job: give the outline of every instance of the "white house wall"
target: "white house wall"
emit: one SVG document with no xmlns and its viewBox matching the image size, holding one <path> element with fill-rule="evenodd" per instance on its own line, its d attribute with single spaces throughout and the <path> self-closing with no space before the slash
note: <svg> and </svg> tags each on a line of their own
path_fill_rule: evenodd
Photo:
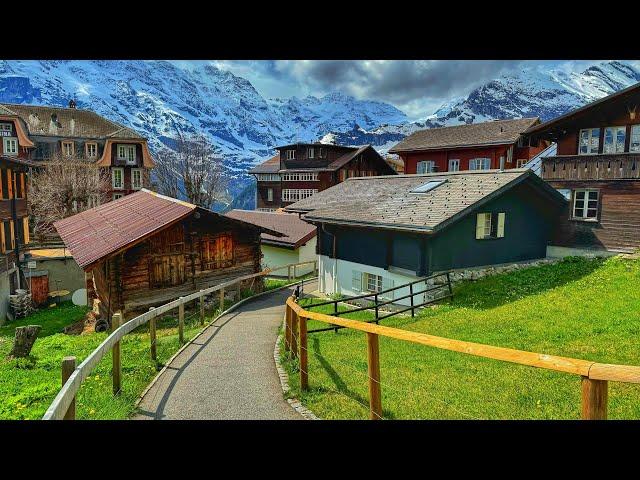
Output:
<svg viewBox="0 0 640 480">
<path fill-rule="evenodd" d="M 307 261 L 312 261 L 316 259 L 316 236 L 304 245 L 295 250 L 263 244 L 261 246 L 261 250 L 263 255 L 262 262 L 262 268 L 272 268 L 284 265 L 304 262 Z M 302 266 L 296 268 L 296 275 L 303 275 L 312 272 L 314 268 L 313 264 Z M 274 273 L 278 276 L 287 276 L 287 270 L 286 269 Z"/>
</svg>

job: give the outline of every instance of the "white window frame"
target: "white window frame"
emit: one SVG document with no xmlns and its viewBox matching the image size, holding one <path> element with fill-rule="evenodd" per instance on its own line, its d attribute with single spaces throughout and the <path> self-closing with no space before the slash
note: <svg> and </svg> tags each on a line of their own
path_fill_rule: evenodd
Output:
<svg viewBox="0 0 640 480">
<path fill-rule="evenodd" d="M 505 232 L 506 212 L 498 212 L 496 224 L 496 232 L 493 236 L 493 212 L 483 212 L 476 215 L 476 239 L 480 240 L 504 238 Z"/>
<path fill-rule="evenodd" d="M 285 156 L 286 160 L 291 160 L 295 159 L 295 149 L 289 149 L 285 151 Z"/>
<path fill-rule="evenodd" d="M 630 133 L 629 152 L 640 152 L 640 124 L 632 125 L 631 128 Z M 634 135 L 637 138 L 634 142 Z M 635 142 L 635 147 L 634 145 Z"/>
<path fill-rule="evenodd" d="M 267 191 L 267 201 L 272 202 L 273 200 L 273 188 L 268 188 Z"/>
<path fill-rule="evenodd" d="M 578 139 L 578 155 L 595 155 L 599 153 L 600 143 L 599 145 L 600 131 L 600 127 L 593 127 L 595 128 L 580 129 Z M 588 132 L 588 143 L 585 145 L 582 142 L 583 132 Z M 582 152 L 582 146 L 588 147 L 588 152 Z M 598 132 L 597 136 L 593 137 L 593 132 L 597 130 Z M 595 152 L 593 150 L 594 145 L 595 147 Z M 594 138 L 595 139 L 595 146 L 594 144 Z"/>
<path fill-rule="evenodd" d="M 257 180 L 260 181 L 280 181 L 281 179 L 280 174 L 257 174 Z"/>
<path fill-rule="evenodd" d="M 610 126 L 604 128 L 603 145 L 603 154 L 611 154 L 622 153 L 625 151 L 626 135 L 626 126 Z M 608 131 L 612 131 L 612 135 L 613 143 L 609 145 L 613 148 L 613 151 L 607 151 L 608 146 L 606 140 Z M 622 143 L 621 144 L 618 136 L 619 132 L 623 133 Z"/>
<path fill-rule="evenodd" d="M 98 154 L 98 144 L 95 142 L 89 142 L 85 143 L 85 153 L 87 158 L 97 158 Z M 95 153 L 92 155 L 90 151 L 90 147 L 95 149 Z"/>
<path fill-rule="evenodd" d="M 289 202 L 294 202 L 310 197 L 314 194 L 318 192 L 318 189 L 283 189 L 281 197 L 282 201 Z"/>
<path fill-rule="evenodd" d="M 112 198 L 112 200 L 116 200 L 121 198 L 124 197 L 124 193 L 113 193 Z"/>
<path fill-rule="evenodd" d="M 381 292 L 383 289 L 383 277 L 379 275 L 373 274 L 367 272 L 363 272 L 362 277 L 362 290 L 366 292 L 375 293 Z"/>
<path fill-rule="evenodd" d="M 572 213 L 572 219 L 583 221 L 596 222 L 598 221 L 598 217 L 600 202 L 600 191 L 597 189 L 577 189 L 573 191 L 573 197 L 571 215 Z M 580 213 L 578 216 L 577 203 L 581 201 L 583 203 L 580 209 Z M 595 207 L 589 207 L 589 202 L 594 201 L 596 202 Z M 595 216 L 588 216 L 589 211 L 595 211 Z M 595 192 L 595 200 L 590 200 L 591 194 Z M 584 194 L 582 199 L 577 199 L 580 193 Z"/>
<path fill-rule="evenodd" d="M 7 131 L 11 132 L 12 130 L 12 123 L 0 123 L 0 131 Z"/>
<path fill-rule="evenodd" d="M 135 169 L 131 169 L 131 178 L 132 190 L 139 190 L 143 188 L 143 170 L 139 168 L 133 168 Z M 139 176 L 139 182 L 137 185 L 135 180 L 136 178 L 136 174 L 140 175 Z"/>
<path fill-rule="evenodd" d="M 451 172 L 455 172 L 460 170 L 460 159 L 449 159 L 448 164 L 448 171 Z M 455 166 L 455 168 L 452 168 L 452 166 Z"/>
<path fill-rule="evenodd" d="M 117 156 L 118 160 L 124 160 L 127 165 L 136 165 L 136 148 L 135 144 L 117 144 Z M 132 156 L 128 154 L 133 152 Z"/>
<path fill-rule="evenodd" d="M 4 155 L 10 156 L 14 156 L 18 155 L 19 149 L 18 139 L 15 137 L 3 137 L 3 149 Z"/>
<path fill-rule="evenodd" d="M 284 173 L 282 176 L 282 181 L 318 181 L 318 172 L 294 172 L 290 173 Z"/>
<path fill-rule="evenodd" d="M 474 158 L 469 160 L 469 170 L 491 170 L 491 159 L 487 157 L 480 157 Z"/>
<path fill-rule="evenodd" d="M 120 167 L 114 167 L 110 170 L 112 170 L 112 186 L 113 190 L 124 190 L 124 168 Z M 120 172 L 121 178 L 121 184 L 120 186 L 116 186 L 116 172 Z"/>
<path fill-rule="evenodd" d="M 310 160 L 311 159 L 315 158 L 315 151 L 314 147 L 309 147 L 307 152 L 307 156 Z"/>
<path fill-rule="evenodd" d="M 416 169 L 416 173 L 418 174 L 429 173 L 433 173 L 435 170 L 435 161 L 433 160 L 427 160 L 425 161 L 421 161 L 417 162 Z"/>
</svg>

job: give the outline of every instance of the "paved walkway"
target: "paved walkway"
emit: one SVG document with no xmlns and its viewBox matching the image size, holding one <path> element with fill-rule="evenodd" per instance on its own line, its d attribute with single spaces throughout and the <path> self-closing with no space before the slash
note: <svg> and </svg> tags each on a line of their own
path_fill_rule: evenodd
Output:
<svg viewBox="0 0 640 480">
<path fill-rule="evenodd" d="M 284 399 L 273 355 L 278 328 L 282 323 L 286 298 L 291 295 L 292 290 L 286 289 L 247 302 L 236 310 L 220 318 L 174 359 L 141 401 L 136 419 L 179 419 L 184 420 L 207 419 L 260 419 L 283 420 L 303 419 Z M 317 288 L 311 281 L 310 290 Z"/>
</svg>

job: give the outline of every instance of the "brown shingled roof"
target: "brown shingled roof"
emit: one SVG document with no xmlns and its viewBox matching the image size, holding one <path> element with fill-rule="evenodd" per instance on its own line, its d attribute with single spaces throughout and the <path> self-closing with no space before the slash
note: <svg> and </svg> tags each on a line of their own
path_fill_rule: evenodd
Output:
<svg viewBox="0 0 640 480">
<path fill-rule="evenodd" d="M 508 144 L 515 143 L 523 132 L 539 121 L 538 117 L 528 118 L 491 121 L 479 123 L 427 129 L 414 132 L 389 150 L 390 153 L 418 150 L 429 150 L 462 147 L 467 147 Z"/>
<path fill-rule="evenodd" d="M 240 220 L 277 231 L 282 232 L 285 236 L 279 238 L 266 233 L 261 234 L 263 243 L 279 246 L 285 246 L 293 248 L 297 248 L 303 245 L 316 235 L 316 227 L 302 220 L 295 214 L 242 210 L 236 209 L 229 212 L 225 215 L 231 218 Z"/>
<path fill-rule="evenodd" d="M 265 173 L 278 173 L 280 166 L 280 158 L 279 153 L 269 159 L 259 164 L 248 171 L 248 173 L 252 174 Z"/>
<path fill-rule="evenodd" d="M 22 119 L 27 127 L 29 135 L 50 136 L 73 138 L 123 138 L 141 140 L 146 140 L 133 130 L 110 120 L 92 111 L 83 109 L 21 104 L 0 104 L 0 113 L 7 115 L 16 115 Z M 51 116 L 55 115 L 55 121 Z"/>
<path fill-rule="evenodd" d="M 479 206 L 509 188 L 523 181 L 527 181 L 558 203 L 566 203 L 565 198 L 528 169 L 511 169 L 504 171 L 495 170 L 450 172 L 416 175 L 405 175 L 370 177 L 353 177 L 330 188 L 286 207 L 286 211 L 305 213 L 302 218 L 310 221 L 376 227 L 388 229 L 423 232 L 436 232 L 464 214 L 468 209 Z M 416 188 L 435 180 L 444 180 L 436 187 L 423 193 L 413 192 Z"/>
</svg>

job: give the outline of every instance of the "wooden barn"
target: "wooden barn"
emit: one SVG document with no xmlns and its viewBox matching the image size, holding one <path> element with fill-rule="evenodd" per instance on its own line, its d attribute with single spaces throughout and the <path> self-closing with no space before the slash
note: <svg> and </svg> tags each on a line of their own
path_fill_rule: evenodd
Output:
<svg viewBox="0 0 640 480">
<path fill-rule="evenodd" d="M 54 223 L 55 227 L 79 266 L 86 272 L 91 272 L 96 295 L 99 299 L 101 318 L 110 318 L 113 313 L 121 309 L 127 318 L 137 312 L 172 301 L 180 296 L 239 277 L 260 271 L 260 236 L 264 231 L 276 236 L 280 233 L 242 221 L 219 215 L 211 211 L 143 189 L 138 192 Z M 261 289 L 261 279 L 255 279 L 257 286 Z"/>
</svg>

